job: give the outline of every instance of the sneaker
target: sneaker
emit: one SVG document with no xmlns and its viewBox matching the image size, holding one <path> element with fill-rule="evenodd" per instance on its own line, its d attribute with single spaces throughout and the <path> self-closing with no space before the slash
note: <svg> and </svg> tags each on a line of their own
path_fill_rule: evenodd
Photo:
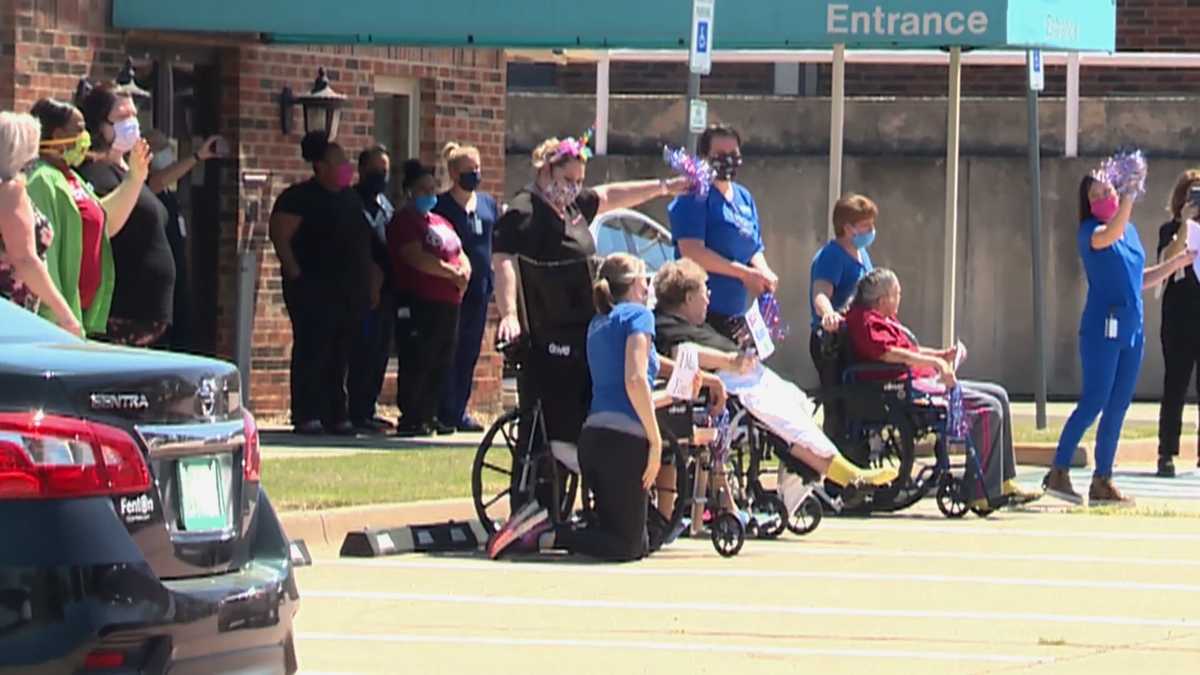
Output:
<svg viewBox="0 0 1200 675">
<path fill-rule="evenodd" d="M 458 432 L 475 433 L 485 431 L 484 427 L 474 419 L 470 417 L 464 417 L 456 426 Z"/>
<path fill-rule="evenodd" d="M 858 482 L 863 485 L 874 487 L 884 487 L 894 482 L 898 477 L 898 470 L 894 467 L 890 466 L 886 466 L 877 469 L 865 470 Z"/>
<path fill-rule="evenodd" d="M 1043 479 L 1043 488 L 1046 494 L 1075 505 L 1082 505 L 1084 501 L 1082 496 L 1073 490 L 1068 469 L 1052 468 Z"/>
<path fill-rule="evenodd" d="M 668 533 L 663 542 L 663 546 L 665 546 L 673 543 L 680 537 L 690 530 L 691 522 L 690 518 L 685 517 L 680 520 L 679 524 Z"/>
<path fill-rule="evenodd" d="M 434 435 L 434 430 L 428 423 L 408 421 L 401 419 L 396 428 L 395 436 L 403 438 L 426 437 Z"/>
<path fill-rule="evenodd" d="M 1009 506 L 1023 506 L 1037 501 L 1043 497 L 1045 493 L 1040 490 L 1027 490 L 1023 488 L 1013 480 L 1009 480 L 1004 482 L 1002 489 L 1003 496 L 1007 497 Z"/>
<path fill-rule="evenodd" d="M 379 418 L 374 418 L 366 420 L 356 420 L 352 421 L 353 428 L 360 432 L 368 434 L 380 434 L 385 433 L 393 428 L 393 425 L 386 421 Z"/>
<path fill-rule="evenodd" d="M 322 423 L 318 420 L 308 420 L 310 421 L 303 422 L 294 426 L 294 433 L 300 435 L 307 435 L 309 436 L 322 435 L 325 431 Z"/>
<path fill-rule="evenodd" d="M 788 514 L 793 514 L 800 505 L 813 491 L 812 485 L 805 483 L 802 477 L 785 469 L 781 463 L 778 470 L 777 479 L 777 492 L 783 501 Z"/>
<path fill-rule="evenodd" d="M 499 531 L 490 540 L 487 547 L 487 555 L 493 560 L 499 558 L 502 554 L 511 549 L 532 532 L 537 531 L 537 536 L 545 532 L 549 523 L 549 515 L 547 510 L 540 507 L 536 502 L 532 502 L 525 507 Z"/>
<path fill-rule="evenodd" d="M 1160 478 L 1176 478 L 1176 473 L 1173 458 L 1168 456 L 1158 458 L 1156 476 Z"/>
<path fill-rule="evenodd" d="M 455 427 L 445 424 L 435 418 L 429 425 L 438 436 L 453 435 L 456 431 Z"/>
<path fill-rule="evenodd" d="M 356 432 L 355 426 L 350 421 L 343 421 L 326 428 L 327 433 L 337 436 L 353 436 Z"/>
<path fill-rule="evenodd" d="M 1089 490 L 1089 505 L 1098 506 L 1106 505 L 1123 506 L 1132 506 L 1136 504 L 1134 499 L 1125 495 L 1115 486 L 1110 478 L 1094 477 Z"/>
</svg>

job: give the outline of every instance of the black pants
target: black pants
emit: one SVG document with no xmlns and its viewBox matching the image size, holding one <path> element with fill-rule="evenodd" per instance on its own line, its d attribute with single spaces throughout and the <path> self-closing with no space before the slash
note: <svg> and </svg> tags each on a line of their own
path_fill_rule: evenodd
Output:
<svg viewBox="0 0 1200 675">
<path fill-rule="evenodd" d="M 433 422 L 436 418 L 445 380 L 444 374 L 453 364 L 460 308 L 458 304 L 424 300 L 413 297 L 397 298 L 396 340 L 398 349 L 402 351 L 397 379 L 397 403 L 403 411 L 403 422 L 415 424 Z M 408 308 L 408 313 L 401 312 L 400 308 Z"/>
<path fill-rule="evenodd" d="M 1195 370 L 1197 392 L 1200 393 L 1200 368 L 1196 367 L 1200 359 L 1200 344 L 1194 326 L 1164 317 L 1161 340 L 1165 365 L 1163 395 L 1161 402 L 1158 432 L 1160 457 L 1173 457 L 1179 454 L 1183 411 L 1188 388 Z"/>
<path fill-rule="evenodd" d="M 349 400 L 349 418 L 356 423 L 370 421 L 376 416 L 377 401 L 382 388 L 391 353 L 395 329 L 395 305 L 391 294 L 383 293 L 378 308 L 368 311 L 355 334 L 349 360 L 347 384 Z"/>
<path fill-rule="evenodd" d="M 353 338 L 357 312 L 337 290 L 319 282 L 302 279 L 283 282 L 284 297 L 293 329 L 293 346 L 291 358 L 291 404 L 292 422 L 296 425 L 319 420 L 327 427 L 335 426 L 347 420 L 346 376 L 348 356 Z"/>
<path fill-rule="evenodd" d="M 648 495 L 641 485 L 641 477 L 646 467 L 648 441 L 638 436 L 602 428 L 584 427 L 579 439 L 579 457 L 584 479 L 593 495 L 596 521 L 585 529 L 560 531 L 556 543 L 571 552 L 613 562 L 623 562 L 641 559 L 647 555 L 649 547 L 647 529 Z"/>
<path fill-rule="evenodd" d="M 843 432 L 844 408 L 843 402 L 828 395 L 828 393 L 841 384 L 840 376 L 846 364 L 841 363 L 839 359 L 840 349 L 835 345 L 825 346 L 821 336 L 815 329 L 810 336 L 810 356 L 817 371 L 822 392 L 821 400 L 823 409 L 823 430 L 825 435 L 836 442 Z M 833 338 L 839 340 L 847 339 L 844 334 Z"/>
<path fill-rule="evenodd" d="M 473 386 L 474 374 L 480 353 L 486 325 L 490 296 L 481 293 L 476 297 L 466 296 L 461 307 L 458 330 L 458 340 L 454 358 L 453 367 L 446 371 L 443 395 L 438 415 L 440 420 L 446 424 L 457 425 L 464 421 L 467 414 L 467 408 Z"/>
</svg>

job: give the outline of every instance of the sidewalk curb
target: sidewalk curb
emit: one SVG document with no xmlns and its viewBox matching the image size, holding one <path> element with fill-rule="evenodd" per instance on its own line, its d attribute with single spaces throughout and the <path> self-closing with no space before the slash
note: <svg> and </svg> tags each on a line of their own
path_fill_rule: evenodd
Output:
<svg viewBox="0 0 1200 675">
<path fill-rule="evenodd" d="M 310 545 L 340 547 L 347 533 L 368 528 L 387 528 L 452 520 L 463 522 L 476 519 L 473 502 L 470 498 L 449 499 L 359 506 L 311 511 L 292 511 L 279 513 L 280 521 L 289 539 L 303 539 Z"/>
</svg>

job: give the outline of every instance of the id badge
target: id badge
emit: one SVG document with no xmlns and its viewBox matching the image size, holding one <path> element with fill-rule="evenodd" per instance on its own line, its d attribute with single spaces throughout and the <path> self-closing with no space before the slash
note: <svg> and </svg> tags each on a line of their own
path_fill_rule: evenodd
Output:
<svg viewBox="0 0 1200 675">
<path fill-rule="evenodd" d="M 1118 339 L 1119 331 L 1119 323 L 1115 314 L 1110 313 L 1105 320 L 1104 329 L 1104 335 L 1106 339 L 1113 340 Z"/>
</svg>

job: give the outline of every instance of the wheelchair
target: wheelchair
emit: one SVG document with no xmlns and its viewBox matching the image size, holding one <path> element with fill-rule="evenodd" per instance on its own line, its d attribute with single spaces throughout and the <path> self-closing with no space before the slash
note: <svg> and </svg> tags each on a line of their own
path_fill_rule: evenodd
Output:
<svg viewBox="0 0 1200 675">
<path fill-rule="evenodd" d="M 586 524 L 590 519 L 591 498 L 579 472 L 575 445 L 551 440 L 543 391 L 533 383 L 549 376 L 567 378 L 568 370 L 578 368 L 586 345 L 586 325 L 594 314 L 591 295 L 592 261 L 541 263 L 518 256 L 523 337 L 514 344 L 497 345 L 508 366 L 515 369 L 518 378 L 528 378 L 525 392 L 536 391 L 536 395 L 519 397 L 518 407 L 497 419 L 486 432 L 476 452 L 471 469 L 471 488 L 476 515 L 489 536 L 499 529 L 506 517 L 533 499 L 546 507 L 555 526 L 569 523 Z M 652 492 L 647 526 L 651 536 L 651 550 L 657 549 L 669 533 L 678 530 L 691 499 L 687 470 L 676 471 L 675 486 L 660 486 Z M 686 468 L 688 461 L 681 444 L 664 442 L 663 464 Z M 530 371 L 537 368 L 547 369 L 539 374 Z M 659 509 L 660 501 L 671 507 Z M 563 401 L 550 401 L 561 408 Z M 586 359 L 581 363 L 586 373 Z"/>
<path fill-rule="evenodd" d="M 987 506 L 971 506 L 970 492 L 973 482 L 983 483 L 983 471 L 959 401 L 953 401 L 950 394 L 943 396 L 926 393 L 913 386 L 913 373 L 900 365 L 852 363 L 848 341 L 843 333 L 822 336 L 822 353 L 838 384 L 820 390 L 815 398 L 820 406 L 837 420 L 833 429 L 825 429 L 845 457 L 862 468 L 895 465 L 899 476 L 890 486 L 868 490 L 842 488 L 829 484 L 816 492 L 826 506 L 837 513 L 865 515 L 875 512 L 903 511 L 934 492 L 939 511 L 948 518 L 960 518 L 970 511 L 983 518 L 1006 504 L 1008 499 L 987 497 Z M 916 445 L 932 437 L 934 441 L 934 463 L 917 469 Z M 960 465 L 950 462 L 950 446 L 962 447 L 964 459 Z"/>
</svg>

